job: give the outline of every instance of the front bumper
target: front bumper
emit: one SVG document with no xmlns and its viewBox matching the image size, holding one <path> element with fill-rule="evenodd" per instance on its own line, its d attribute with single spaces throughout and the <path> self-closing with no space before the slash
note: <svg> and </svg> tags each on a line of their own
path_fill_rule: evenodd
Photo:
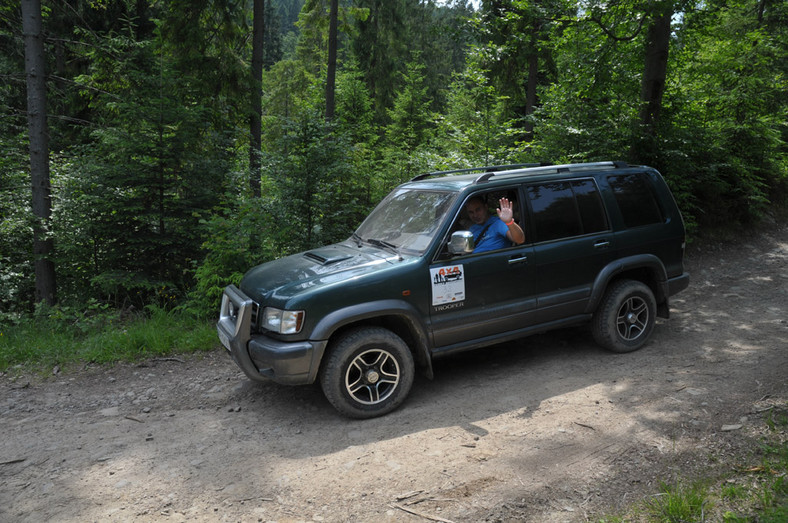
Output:
<svg viewBox="0 0 788 523">
<path fill-rule="evenodd" d="M 251 335 L 252 318 L 255 313 L 256 304 L 234 285 L 230 285 L 224 291 L 217 330 L 220 340 L 235 362 L 250 379 L 257 381 L 273 381 L 279 383 L 292 385 L 314 383 L 327 340 L 310 341 L 285 342 L 260 334 Z"/>
</svg>

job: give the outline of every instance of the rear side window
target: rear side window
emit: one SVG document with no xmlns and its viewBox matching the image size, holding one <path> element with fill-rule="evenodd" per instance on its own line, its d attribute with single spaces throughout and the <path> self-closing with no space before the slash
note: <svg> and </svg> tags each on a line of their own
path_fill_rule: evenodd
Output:
<svg viewBox="0 0 788 523">
<path fill-rule="evenodd" d="M 577 203 L 583 227 L 583 233 L 588 234 L 596 232 L 600 232 L 609 229 L 600 194 L 594 181 L 592 180 L 578 180 L 572 182 L 572 187 Z"/>
<path fill-rule="evenodd" d="M 652 187 L 644 174 L 629 174 L 625 175 L 608 176 L 608 182 L 611 187 L 624 221 L 625 226 L 629 228 L 664 222 L 664 217 L 655 197 Z"/>
<path fill-rule="evenodd" d="M 529 186 L 527 190 L 532 210 L 537 242 L 546 241 L 607 230 L 607 222 L 602 205 L 599 193 L 593 180 L 578 180 L 571 182 L 567 181 L 547 183 Z"/>
</svg>

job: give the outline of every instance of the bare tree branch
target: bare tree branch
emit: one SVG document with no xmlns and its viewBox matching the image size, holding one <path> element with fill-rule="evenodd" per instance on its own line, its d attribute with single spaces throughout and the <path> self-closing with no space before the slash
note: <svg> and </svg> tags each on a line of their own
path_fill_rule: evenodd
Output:
<svg viewBox="0 0 788 523">
<path fill-rule="evenodd" d="M 591 16 L 589 20 L 597 24 L 600 28 L 607 36 L 616 41 L 632 41 L 639 35 L 642 30 L 645 21 L 647 17 L 645 13 L 643 13 L 639 21 L 638 26 L 634 34 L 627 36 L 618 36 L 614 34 L 612 30 L 606 27 L 600 16 Z"/>
</svg>

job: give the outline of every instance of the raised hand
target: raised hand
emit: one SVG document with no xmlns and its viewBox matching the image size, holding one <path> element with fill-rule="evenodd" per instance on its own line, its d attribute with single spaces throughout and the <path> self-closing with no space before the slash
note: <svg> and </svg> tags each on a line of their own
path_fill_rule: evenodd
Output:
<svg viewBox="0 0 788 523">
<path fill-rule="evenodd" d="M 501 198 L 499 201 L 499 207 L 497 210 L 497 215 L 503 222 L 507 224 L 513 220 L 513 214 L 512 203 L 506 198 Z"/>
</svg>

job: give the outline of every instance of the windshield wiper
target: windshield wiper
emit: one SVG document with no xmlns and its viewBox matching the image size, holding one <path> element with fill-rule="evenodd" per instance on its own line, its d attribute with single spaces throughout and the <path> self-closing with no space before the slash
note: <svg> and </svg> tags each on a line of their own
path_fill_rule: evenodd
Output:
<svg viewBox="0 0 788 523">
<path fill-rule="evenodd" d="M 401 259 L 402 259 L 401 255 L 397 246 L 389 242 L 382 240 L 371 238 L 365 240 L 370 244 L 379 247 L 387 249 L 391 251 L 395 254 Z"/>
<path fill-rule="evenodd" d="M 352 239 L 356 241 L 357 247 L 361 247 L 363 242 L 364 241 L 362 237 L 355 232 L 353 232 L 351 238 Z"/>
</svg>

